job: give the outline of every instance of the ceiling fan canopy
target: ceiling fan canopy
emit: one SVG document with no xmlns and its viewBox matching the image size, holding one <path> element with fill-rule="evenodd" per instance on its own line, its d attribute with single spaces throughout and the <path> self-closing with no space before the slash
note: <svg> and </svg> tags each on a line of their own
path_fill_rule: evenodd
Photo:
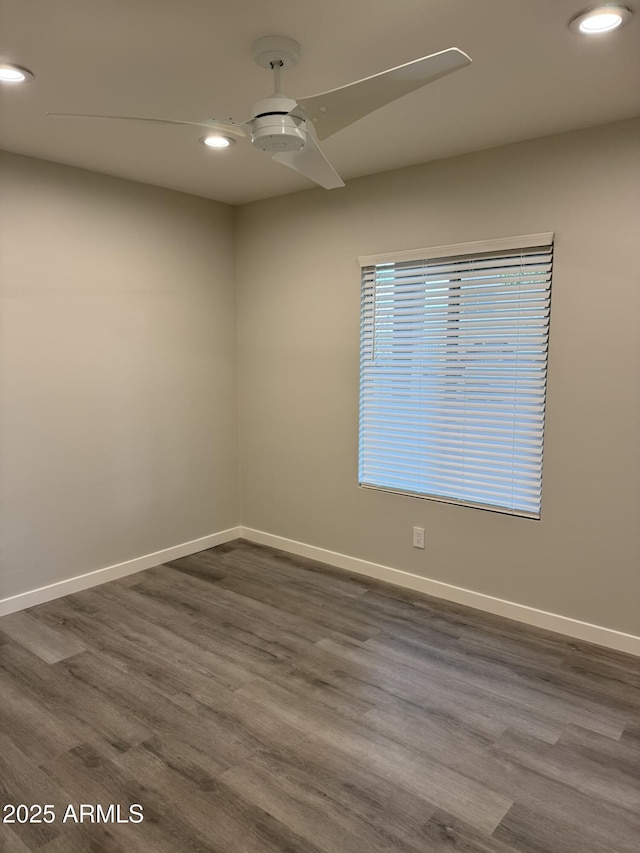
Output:
<svg viewBox="0 0 640 853">
<path fill-rule="evenodd" d="M 50 118 L 95 119 L 144 122 L 205 128 L 211 133 L 240 137 L 246 137 L 248 129 L 253 146 L 271 155 L 273 160 L 298 172 L 327 190 L 344 186 L 343 181 L 323 153 L 318 143 L 351 124 L 405 95 L 470 64 L 471 60 L 467 54 L 454 47 L 412 61 L 329 91 L 297 100 L 287 96 L 281 90 L 281 74 L 299 62 L 301 47 L 294 39 L 281 36 L 265 36 L 253 43 L 253 54 L 257 64 L 272 71 L 274 76 L 274 90 L 271 95 L 255 102 L 250 119 L 240 122 L 214 119 L 194 122 L 166 118 L 47 112 Z"/>
</svg>

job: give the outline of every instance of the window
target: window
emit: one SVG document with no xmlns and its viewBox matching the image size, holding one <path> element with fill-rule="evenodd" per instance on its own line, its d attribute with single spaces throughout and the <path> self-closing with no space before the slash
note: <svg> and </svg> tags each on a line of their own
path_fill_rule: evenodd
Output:
<svg viewBox="0 0 640 853">
<path fill-rule="evenodd" d="M 538 235 L 359 259 L 362 266 L 359 485 L 538 518 L 540 517 L 542 462 L 553 245 L 553 234 Z"/>
</svg>

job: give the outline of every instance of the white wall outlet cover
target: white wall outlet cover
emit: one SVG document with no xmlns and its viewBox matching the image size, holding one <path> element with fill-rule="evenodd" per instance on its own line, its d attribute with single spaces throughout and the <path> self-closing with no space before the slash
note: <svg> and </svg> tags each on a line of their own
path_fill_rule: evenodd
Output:
<svg viewBox="0 0 640 853">
<path fill-rule="evenodd" d="M 425 548 L 425 539 L 424 535 L 425 533 L 424 528 L 418 527 L 413 527 L 413 546 L 417 548 Z"/>
</svg>

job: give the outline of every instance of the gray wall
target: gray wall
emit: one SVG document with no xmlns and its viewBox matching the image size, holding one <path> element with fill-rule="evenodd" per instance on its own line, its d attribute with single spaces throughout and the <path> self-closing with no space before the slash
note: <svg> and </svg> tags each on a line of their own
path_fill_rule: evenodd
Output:
<svg viewBox="0 0 640 853">
<path fill-rule="evenodd" d="M 528 142 L 352 181 L 345 190 L 314 190 L 245 206 L 236 211 L 236 268 L 239 314 L 239 388 L 242 519 L 246 526 L 614 629 L 640 634 L 640 379 L 640 289 L 638 251 L 640 212 L 638 121 L 634 121 Z M 540 232 L 556 232 L 542 517 L 540 522 L 357 488 L 359 255 Z M 426 550 L 411 547 L 412 525 L 426 528 Z"/>
<path fill-rule="evenodd" d="M 215 533 L 238 523 L 235 300 L 233 284 L 232 209 L 201 199 L 5 153 L 1 158 L 0 267 L 1 307 L 0 533 L 1 537 L 0 598 Z"/>
</svg>

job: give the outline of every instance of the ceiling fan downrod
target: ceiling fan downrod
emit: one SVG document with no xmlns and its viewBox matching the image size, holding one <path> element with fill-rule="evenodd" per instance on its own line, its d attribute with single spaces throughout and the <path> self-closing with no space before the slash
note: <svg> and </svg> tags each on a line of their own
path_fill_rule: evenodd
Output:
<svg viewBox="0 0 640 853">
<path fill-rule="evenodd" d="M 275 60 L 270 63 L 274 76 L 274 96 L 282 95 L 281 86 L 281 73 L 283 66 L 282 60 Z"/>
</svg>

